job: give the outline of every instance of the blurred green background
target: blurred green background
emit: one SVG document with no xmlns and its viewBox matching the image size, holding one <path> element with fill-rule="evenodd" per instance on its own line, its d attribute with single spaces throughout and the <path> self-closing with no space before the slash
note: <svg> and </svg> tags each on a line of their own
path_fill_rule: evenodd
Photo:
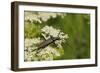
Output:
<svg viewBox="0 0 100 73">
<path fill-rule="evenodd" d="M 40 35 L 40 29 L 46 25 L 52 26 L 56 28 L 61 29 L 64 33 L 68 34 L 69 38 L 65 41 L 67 42 L 63 44 L 64 54 L 63 56 L 58 59 L 82 59 L 90 58 L 90 14 L 86 14 L 72 13 L 66 13 L 64 17 L 62 19 L 62 17 L 58 15 L 56 18 L 50 17 L 51 18 L 46 21 L 47 22 L 42 21 L 42 23 L 40 23 L 36 21 L 37 22 L 32 22 L 28 20 L 26 21 L 25 22 L 25 29 L 24 27 L 25 31 L 24 29 L 25 33 L 25 38 L 31 38 L 36 37 Z"/>
</svg>

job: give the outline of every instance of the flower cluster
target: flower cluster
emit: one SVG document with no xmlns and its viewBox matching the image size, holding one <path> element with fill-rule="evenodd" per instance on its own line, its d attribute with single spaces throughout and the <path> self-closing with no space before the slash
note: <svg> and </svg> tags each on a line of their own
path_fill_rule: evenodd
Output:
<svg viewBox="0 0 100 73">
<path fill-rule="evenodd" d="M 67 38 L 68 38 L 68 34 L 63 34 L 65 33 L 61 32 L 61 30 L 53 28 L 52 26 L 46 26 L 41 29 L 42 33 L 42 34 L 46 40 L 47 39 L 51 37 L 49 36 L 55 37 L 59 37 L 61 39 L 54 42 L 57 44 L 60 48 L 63 41 L 64 43 Z"/>
<path fill-rule="evenodd" d="M 25 12 L 25 20 L 30 20 L 31 22 L 36 21 L 40 23 L 42 23 L 43 20 L 44 22 L 48 20 L 49 19 L 51 18 L 49 17 L 56 18 L 57 16 L 61 16 L 62 18 L 67 14 L 63 13 L 53 13 L 41 12 Z"/>
<path fill-rule="evenodd" d="M 41 31 L 44 32 L 44 33 L 49 35 L 50 37 L 50 35 L 54 37 L 58 37 L 58 35 L 60 31 L 61 30 L 55 29 L 51 26 L 46 26 L 42 28 Z"/>
<path fill-rule="evenodd" d="M 33 61 L 38 60 L 36 56 L 35 57 L 36 51 L 33 51 L 37 49 L 37 48 L 36 44 L 40 43 L 42 40 L 39 39 L 41 38 L 35 38 L 31 39 L 27 38 L 25 40 L 25 54 L 24 52 L 25 56 L 25 61 L 30 61 L 35 60 Z"/>
<path fill-rule="evenodd" d="M 45 47 L 44 49 L 41 50 L 39 53 L 37 53 L 37 47 L 36 44 L 39 44 L 39 41 L 41 42 L 40 40 L 38 40 L 38 38 L 37 39 L 35 38 L 35 39 L 25 39 L 25 61 L 38 61 L 38 60 L 53 60 L 54 57 L 56 56 L 60 56 L 60 54 L 59 51 L 58 51 L 54 48 L 50 46 Z M 36 42 L 35 42 L 36 39 Z M 38 40 L 38 41 L 37 41 Z"/>
<path fill-rule="evenodd" d="M 55 56 L 60 56 L 60 55 L 59 51 L 54 48 L 50 46 L 46 46 L 48 47 L 45 47 L 42 51 L 37 54 L 38 56 L 39 58 L 40 56 L 40 60 L 53 60 Z"/>
<path fill-rule="evenodd" d="M 56 57 L 60 57 L 61 55 L 60 51 L 57 49 L 59 48 L 63 50 L 62 47 L 63 49 L 62 44 L 62 42 L 65 42 L 68 37 L 68 35 L 63 33 L 62 31 L 61 33 L 61 30 L 53 28 L 52 26 L 44 26 L 41 30 L 41 34 L 45 39 L 49 39 L 51 37 L 49 36 L 55 37 L 59 37 L 60 39 L 61 40 L 57 40 L 56 39 L 55 44 L 58 46 L 56 47 L 49 45 L 46 47 L 40 50 L 36 49 L 38 48 L 37 44 L 39 44 L 44 40 L 39 37 L 37 38 L 31 38 L 33 39 L 26 38 L 25 41 L 25 61 L 33 61 L 48 60 L 52 60 Z M 36 52 L 39 51 L 39 53 Z"/>
<path fill-rule="evenodd" d="M 50 46 L 48 46 L 43 49 L 38 53 L 37 52 L 37 48 L 36 44 L 38 44 L 37 40 L 41 42 L 40 40 L 37 39 L 39 38 L 35 39 L 37 38 L 33 39 L 25 39 L 25 54 L 24 52 L 25 56 L 25 61 L 34 61 L 47 60 L 52 60 L 55 58 L 53 57 L 59 56 L 60 56 L 60 55 L 59 51 L 54 48 Z M 36 43 L 35 41 L 36 39 Z"/>
</svg>

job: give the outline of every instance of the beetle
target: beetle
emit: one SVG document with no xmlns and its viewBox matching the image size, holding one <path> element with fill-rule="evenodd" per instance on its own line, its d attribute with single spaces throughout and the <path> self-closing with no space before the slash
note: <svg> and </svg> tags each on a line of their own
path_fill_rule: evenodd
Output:
<svg viewBox="0 0 100 73">
<path fill-rule="evenodd" d="M 38 45 L 38 49 L 44 48 L 50 44 L 55 42 L 56 40 L 60 40 L 60 38 L 58 37 L 53 37 L 51 36 L 50 38 L 42 42 Z"/>
</svg>

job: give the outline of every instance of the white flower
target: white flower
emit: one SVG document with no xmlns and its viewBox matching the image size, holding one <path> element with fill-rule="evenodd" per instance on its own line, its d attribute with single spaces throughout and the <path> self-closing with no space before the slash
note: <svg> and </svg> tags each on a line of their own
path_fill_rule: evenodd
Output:
<svg viewBox="0 0 100 73">
<path fill-rule="evenodd" d="M 36 13 L 29 12 L 25 12 L 25 20 L 30 20 L 31 22 L 36 21 L 40 23 L 41 23 L 41 21 Z"/>
<path fill-rule="evenodd" d="M 25 40 L 25 61 L 30 61 L 34 60 L 35 61 L 39 59 L 36 57 L 35 58 L 36 51 L 34 51 L 36 48 L 37 50 L 37 48 L 36 44 L 41 42 L 40 38 L 35 38 L 31 39 L 27 38 Z"/>
<path fill-rule="evenodd" d="M 54 56 L 58 56 L 56 57 L 60 56 L 60 53 L 58 52 L 59 51 L 54 48 L 55 47 L 48 46 L 47 47 L 41 50 L 41 52 L 39 52 L 38 56 L 41 56 L 41 60 L 43 58 L 44 59 L 45 58 L 47 60 L 53 60 Z"/>
<path fill-rule="evenodd" d="M 39 12 L 39 15 L 38 15 L 40 19 L 41 17 L 42 21 L 48 21 L 46 20 L 50 19 L 50 13 L 48 13 L 42 12 L 44 13 Z"/>
<path fill-rule="evenodd" d="M 59 37 L 61 39 L 56 41 L 55 42 L 59 48 L 62 48 L 62 44 L 61 46 L 62 42 L 65 42 L 68 37 L 68 34 L 66 34 L 62 32 L 61 31 L 61 30 L 53 28 L 52 26 L 44 26 L 41 30 L 43 33 L 40 34 L 46 39 L 50 38 L 50 36 L 55 37 Z"/>
<path fill-rule="evenodd" d="M 51 27 L 47 26 L 44 26 L 41 30 L 41 31 L 47 33 L 45 34 L 49 34 L 50 30 L 48 29 Z"/>
<path fill-rule="evenodd" d="M 32 23 L 32 21 L 36 21 L 40 23 L 42 23 L 43 20 L 44 22 L 48 20 L 49 19 L 51 18 L 49 17 L 56 18 L 57 16 L 61 16 L 62 18 L 67 14 L 63 13 L 56 13 L 50 12 L 52 13 L 44 12 L 25 12 L 25 20 L 30 20 Z M 41 20 L 42 20 L 42 21 L 41 22 Z"/>
<path fill-rule="evenodd" d="M 38 61 L 38 57 L 36 57 L 36 51 L 25 51 L 24 56 L 25 54 L 25 61 L 33 61 L 31 60 L 35 61 Z"/>
<path fill-rule="evenodd" d="M 60 32 L 59 37 L 63 39 L 67 39 L 68 38 L 68 34 L 64 34 L 63 32 Z"/>
<path fill-rule="evenodd" d="M 31 53 L 25 52 L 25 61 L 31 61 L 32 56 Z"/>
<path fill-rule="evenodd" d="M 25 47 L 31 46 L 33 44 L 31 39 L 25 39 Z"/>
<path fill-rule="evenodd" d="M 58 35 L 60 31 L 61 30 L 55 29 L 52 27 L 50 27 L 50 33 L 49 34 L 54 37 L 58 37 Z"/>
<path fill-rule="evenodd" d="M 61 46 L 62 42 L 62 40 L 57 40 L 56 42 L 55 40 L 55 45 L 56 43 L 58 48 L 62 48 L 62 44 Z"/>
<path fill-rule="evenodd" d="M 31 39 L 27 38 L 25 40 L 25 47 L 28 47 L 33 45 L 34 44 L 40 43 L 41 42 L 40 38 L 35 38 Z"/>
<path fill-rule="evenodd" d="M 53 55 L 51 54 L 46 54 L 42 55 L 42 58 L 41 59 L 48 61 L 54 60 L 53 59 Z"/>
<path fill-rule="evenodd" d="M 42 28 L 41 31 L 54 37 L 57 37 L 60 31 L 61 30 L 55 29 L 51 26 L 46 26 Z"/>
<path fill-rule="evenodd" d="M 68 38 L 68 34 L 65 34 L 58 29 L 53 28 L 52 26 L 45 26 L 41 29 L 42 32 L 44 32 L 42 35 L 46 38 L 46 35 L 45 34 L 47 34 L 53 36 L 53 37 L 58 37 L 59 36 L 61 39 L 67 39 Z M 46 33 L 44 34 L 44 33 Z"/>
<path fill-rule="evenodd" d="M 61 32 L 61 30 L 54 28 L 51 26 L 45 26 L 40 30 L 42 31 L 41 34 L 45 39 L 49 39 L 51 37 L 49 36 L 58 37 L 60 38 L 60 40 L 56 40 L 55 43 L 57 46 L 57 47 L 53 47 L 50 45 L 42 49 L 38 50 L 36 50 L 34 49 L 37 49 L 38 46 L 35 45 L 38 44 L 43 41 L 44 40 L 42 40 L 39 38 L 31 38 L 33 39 L 26 38 L 25 41 L 25 61 L 32 61 L 47 60 L 52 60 L 56 57 L 60 57 L 61 56 L 60 51 L 58 51 L 59 48 L 62 49 L 60 48 L 64 48 L 62 46 L 62 42 L 65 42 L 68 37 L 68 34 L 66 34 L 63 32 Z M 39 53 L 36 52 L 39 51 Z M 32 51 L 34 50 L 35 50 L 36 51 Z M 58 48 L 57 50 L 56 48 L 57 48 Z"/>
</svg>

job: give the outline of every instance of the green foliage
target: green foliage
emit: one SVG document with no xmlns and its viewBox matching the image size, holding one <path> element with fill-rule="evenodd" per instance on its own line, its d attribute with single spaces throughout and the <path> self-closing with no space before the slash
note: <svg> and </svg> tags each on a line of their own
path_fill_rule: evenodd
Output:
<svg viewBox="0 0 100 73">
<path fill-rule="evenodd" d="M 25 38 L 32 38 L 38 36 L 40 33 L 40 26 L 36 25 L 35 24 L 30 22 L 31 21 L 25 21 L 25 26 L 24 27 L 25 31 L 24 29 L 25 35 L 24 33 Z"/>
</svg>

